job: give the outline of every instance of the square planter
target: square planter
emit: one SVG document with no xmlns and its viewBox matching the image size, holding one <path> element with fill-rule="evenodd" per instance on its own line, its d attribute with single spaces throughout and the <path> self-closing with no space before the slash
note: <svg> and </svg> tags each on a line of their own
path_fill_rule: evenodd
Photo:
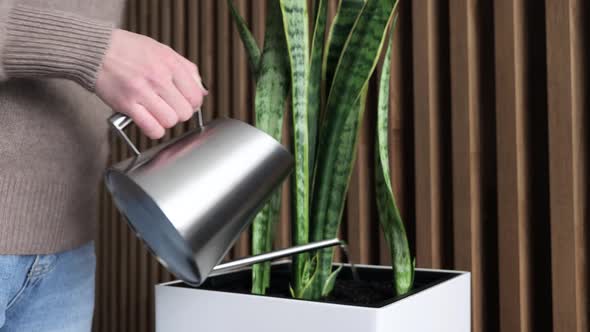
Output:
<svg viewBox="0 0 590 332">
<path fill-rule="evenodd" d="M 466 272 L 416 269 L 414 289 L 404 296 L 395 297 L 391 288 L 382 292 L 382 298 L 367 299 L 365 303 L 351 303 L 348 299 L 336 298 L 320 302 L 292 299 L 288 297 L 290 262 L 280 262 L 272 266 L 271 284 L 276 284 L 268 296 L 248 294 L 251 278 L 249 269 L 218 275 L 210 278 L 200 288 L 193 288 L 179 281 L 157 285 L 155 290 L 156 312 L 156 332 L 167 332 L 203 331 L 212 332 L 240 331 L 273 332 L 326 332 L 330 331 L 349 332 L 421 331 L 458 332 L 469 332 L 471 323 L 470 304 L 470 274 Z M 357 265 L 360 280 L 371 280 L 367 285 L 391 285 L 391 267 L 363 265 Z M 349 266 L 345 265 L 340 274 L 334 293 L 347 293 L 346 283 L 352 283 L 352 274 Z M 357 295 L 367 294 L 366 289 L 355 289 Z"/>
</svg>

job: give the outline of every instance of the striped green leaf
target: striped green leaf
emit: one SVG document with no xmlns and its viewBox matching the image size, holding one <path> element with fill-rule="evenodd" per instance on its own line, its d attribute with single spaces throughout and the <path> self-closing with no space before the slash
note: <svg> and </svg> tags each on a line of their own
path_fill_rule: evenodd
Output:
<svg viewBox="0 0 590 332">
<path fill-rule="evenodd" d="M 326 120 L 322 125 L 320 135 L 320 149 L 312 209 L 313 227 L 313 240 L 325 239 L 336 234 L 341 219 L 356 146 L 345 146 L 351 142 L 355 144 L 358 133 L 358 121 L 353 131 L 348 130 L 346 124 L 352 117 L 358 120 L 362 109 L 358 107 L 359 100 L 376 66 L 394 10 L 396 0 L 368 0 L 357 19 L 346 42 L 336 68 L 326 106 Z M 314 297 L 320 295 L 322 287 L 331 273 L 332 250 L 323 250 L 319 261 L 318 276 L 314 290 Z M 350 115 L 356 111 L 355 117 Z"/>
<path fill-rule="evenodd" d="M 293 245 L 300 245 L 309 242 L 309 205 L 310 199 L 309 178 L 310 157 L 309 150 L 308 109 L 307 97 L 309 50 L 309 33 L 307 11 L 307 1 L 295 0 L 281 0 L 280 2 L 286 39 L 288 47 L 291 71 L 293 124 L 295 168 L 294 173 L 294 196 L 296 212 L 295 224 L 293 232 Z M 304 284 L 301 279 L 304 261 L 300 259 L 296 263 L 294 277 L 294 288 L 296 294 L 300 294 Z"/>
<path fill-rule="evenodd" d="M 241 16 L 235 7 L 232 0 L 227 0 L 229 5 L 231 14 L 236 25 L 237 29 L 247 53 L 250 64 L 250 68 L 253 75 L 256 79 L 259 68 L 261 59 L 261 52 L 258 46 L 254 37 L 250 31 L 245 21 Z"/>
<path fill-rule="evenodd" d="M 321 101 L 322 62 L 324 47 L 324 39 L 326 23 L 327 7 L 327 0 L 318 0 L 314 28 L 310 62 L 309 77 L 308 94 L 307 98 L 308 104 L 308 118 L 310 157 L 310 173 L 312 172 L 315 158 L 318 124 L 318 118 L 320 113 Z"/>
<path fill-rule="evenodd" d="M 281 16 L 281 10 L 278 1 L 267 1 L 266 31 L 263 51 L 257 77 L 255 101 L 255 114 L 256 126 L 270 135 L 279 142 L 282 136 L 283 117 L 287 98 L 289 91 L 289 63 L 286 43 Z M 279 188 L 271 197 L 267 204 L 254 219 L 252 230 L 252 251 L 254 255 L 271 251 L 275 225 L 279 217 L 281 191 Z M 252 292 L 258 294 L 264 294 L 269 286 L 270 282 L 270 263 L 264 263 L 253 266 L 253 275 Z"/>
<path fill-rule="evenodd" d="M 308 118 L 309 148 L 309 179 L 313 179 L 314 162 L 317 142 L 318 118 L 321 106 L 321 76 L 322 60 L 327 10 L 327 0 L 316 1 L 314 30 L 312 40 L 308 87 L 307 88 Z M 305 273 L 303 269 L 305 263 L 309 258 L 309 254 L 302 254 L 293 257 L 293 268 L 294 279 L 299 281 L 295 283 L 298 290 L 297 294 L 306 293 L 301 291 L 302 284 L 301 280 L 305 280 Z M 300 238 L 307 237 L 309 232 L 308 229 L 299 228 L 295 228 L 296 231 L 306 231 L 306 235 L 295 235 Z M 311 191 L 311 184 L 309 190 Z"/>
<path fill-rule="evenodd" d="M 323 286 L 321 294 L 322 297 L 325 297 L 329 295 L 332 291 L 335 285 L 335 284 L 337 277 L 343 266 L 344 265 L 340 265 L 336 270 L 331 273 L 326 282 Z"/>
<path fill-rule="evenodd" d="M 367 89 L 365 88 L 361 94 L 361 97 L 353 107 L 355 111 L 350 112 L 341 133 L 336 158 L 335 167 L 333 170 L 334 176 L 340 178 L 340 181 L 336 181 L 332 188 L 332 199 L 341 197 L 345 198 L 352 172 L 353 165 L 356 158 L 356 149 L 366 102 Z M 328 248 L 320 251 L 319 257 L 318 276 L 312 294 L 314 300 L 328 294 L 324 294 L 327 290 L 331 290 L 328 285 L 330 276 L 335 274 L 331 270 L 333 253 L 333 249 Z M 337 236 L 338 223 L 333 222 L 326 223 L 326 227 L 322 233 L 325 238 L 333 238 Z M 331 209 L 327 217 L 331 220 L 341 220 L 343 211 L 343 205 L 341 209 Z"/>
<path fill-rule="evenodd" d="M 330 29 L 327 42 L 327 50 L 324 54 L 322 70 L 323 91 L 324 97 L 322 98 L 326 99 L 332 83 L 333 76 L 345 43 L 355 22 L 365 3 L 365 0 L 340 0 L 337 12 Z"/>
<path fill-rule="evenodd" d="M 392 187 L 389 167 L 388 134 L 389 101 L 390 79 L 391 44 L 390 40 L 380 78 L 379 87 L 377 124 L 376 165 L 376 193 L 379 218 L 384 234 L 390 250 L 394 277 L 395 290 L 398 295 L 404 294 L 411 289 L 413 281 L 414 267 L 403 222 L 396 204 Z"/>
<path fill-rule="evenodd" d="M 304 265 L 304 270 L 302 278 L 302 286 L 298 294 L 296 292 L 294 298 L 307 299 L 311 298 L 312 293 L 315 282 L 317 275 L 317 266 L 318 256 L 314 255 L 311 259 L 307 260 Z"/>
</svg>

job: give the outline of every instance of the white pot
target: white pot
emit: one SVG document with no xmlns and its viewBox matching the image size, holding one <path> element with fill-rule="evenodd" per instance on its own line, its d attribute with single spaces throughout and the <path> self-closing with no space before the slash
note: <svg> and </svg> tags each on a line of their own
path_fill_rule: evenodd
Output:
<svg viewBox="0 0 590 332">
<path fill-rule="evenodd" d="M 388 331 L 419 332 L 469 332 L 471 328 L 470 299 L 470 274 L 466 272 L 416 269 L 416 281 L 417 289 L 406 296 L 370 307 L 298 300 L 286 298 L 253 295 L 183 287 L 182 282 L 177 281 L 156 285 L 155 293 L 156 301 L 156 332 L 183 332 L 187 331 L 222 332 L 234 331 L 271 332 L 383 332 Z M 240 277 L 243 283 L 250 271 L 241 271 L 213 277 L 209 281 L 218 282 L 214 279 L 226 278 L 225 283 L 235 283 Z M 390 274 L 391 267 L 360 265 L 360 271 L 378 272 Z M 288 263 L 273 264 L 273 269 L 288 268 Z"/>
</svg>

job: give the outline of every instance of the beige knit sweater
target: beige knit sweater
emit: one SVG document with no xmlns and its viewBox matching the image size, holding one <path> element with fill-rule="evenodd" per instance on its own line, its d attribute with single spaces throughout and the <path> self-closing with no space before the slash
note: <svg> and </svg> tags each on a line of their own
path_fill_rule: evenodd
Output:
<svg viewBox="0 0 590 332">
<path fill-rule="evenodd" d="M 124 0 L 0 0 L 0 254 L 38 254 L 59 252 L 79 246 L 93 239 L 97 213 L 97 194 L 108 151 L 108 135 L 106 121 L 111 112 L 93 93 L 97 73 L 109 42 L 112 28 L 121 20 Z"/>
</svg>

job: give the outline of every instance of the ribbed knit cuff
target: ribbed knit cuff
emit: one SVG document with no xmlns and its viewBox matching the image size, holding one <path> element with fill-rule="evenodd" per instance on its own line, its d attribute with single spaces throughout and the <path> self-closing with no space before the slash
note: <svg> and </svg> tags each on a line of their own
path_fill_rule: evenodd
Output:
<svg viewBox="0 0 590 332">
<path fill-rule="evenodd" d="M 6 26 L 6 43 L 4 48 L 3 63 L 4 70 L 7 77 L 53 77 L 70 79 L 75 81 L 88 90 L 94 91 L 97 73 L 109 43 L 113 25 L 58 11 L 46 11 L 23 6 L 16 6 L 11 10 Z"/>
</svg>

